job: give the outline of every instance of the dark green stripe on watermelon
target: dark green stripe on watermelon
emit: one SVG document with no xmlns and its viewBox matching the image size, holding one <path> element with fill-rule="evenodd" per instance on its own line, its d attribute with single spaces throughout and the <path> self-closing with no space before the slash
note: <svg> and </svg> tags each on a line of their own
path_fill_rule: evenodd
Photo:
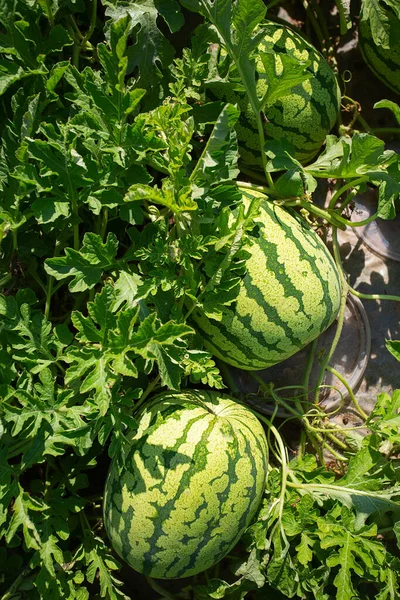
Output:
<svg viewBox="0 0 400 600">
<path fill-rule="evenodd" d="M 334 311 L 338 309 L 333 304 L 329 287 L 328 281 L 323 277 L 321 275 L 316 264 L 316 257 L 309 253 L 307 253 L 307 260 L 311 262 L 313 266 L 313 272 L 319 281 L 324 291 L 324 302 L 326 305 L 326 312 L 325 317 L 321 324 L 321 330 L 324 331 L 329 325 L 331 321 L 331 316 Z M 293 229 L 288 226 L 283 220 L 279 220 L 279 223 L 282 229 L 292 240 L 299 252 L 299 256 L 304 255 L 304 248 L 301 242 L 301 239 L 297 238 L 296 234 Z M 324 244 L 318 244 L 319 248 L 325 255 L 327 261 L 331 263 L 333 269 L 335 266 L 332 258 Z M 312 244 L 314 240 L 311 236 L 308 241 Z M 296 215 L 295 219 L 299 221 L 297 215 Z M 339 285 L 338 286 L 338 292 L 340 292 Z M 298 298 L 298 294 L 297 292 L 296 298 Z M 314 245 L 317 249 L 317 244 Z M 294 286 L 293 287 L 298 292 Z"/>
<path fill-rule="evenodd" d="M 359 35 L 359 40 L 361 52 L 366 63 L 373 73 L 393 91 L 400 93 L 400 39 L 394 40 L 390 48 L 384 48 L 375 43 L 373 38 L 369 21 L 362 19 L 362 12 L 360 16 Z M 400 21 L 391 13 L 389 17 L 390 23 L 394 30 L 400 31 Z"/>
<path fill-rule="evenodd" d="M 231 305 L 221 307 L 222 316 L 220 320 L 209 318 L 198 308 L 193 311 L 192 316 L 196 329 L 203 337 L 207 348 L 227 363 L 242 369 L 255 370 L 263 369 L 283 361 L 320 335 L 332 323 L 340 306 L 341 288 L 339 274 L 332 258 L 323 242 L 303 219 L 265 200 L 261 205 L 260 214 L 255 223 L 258 229 L 258 235 L 248 234 L 249 238 L 244 248 L 249 257 L 246 261 L 246 271 L 238 288 L 237 296 Z M 252 196 L 260 197 L 259 192 L 243 193 L 244 202 L 248 202 Z"/>
<path fill-rule="evenodd" d="M 299 60 L 311 59 L 311 64 L 305 69 L 312 75 L 308 80 L 293 87 L 289 93 L 264 108 L 266 120 L 263 125 L 266 139 L 285 139 L 292 143 L 296 151 L 296 158 L 302 162 L 308 162 L 317 154 L 336 121 L 340 105 L 341 94 L 334 73 L 322 55 L 297 32 L 285 26 L 267 21 L 264 26 L 266 32 L 265 41 L 260 43 L 259 48 L 260 53 L 271 45 L 277 55 L 288 54 Z M 254 168 L 262 168 L 261 152 L 255 116 L 245 96 L 222 85 L 219 89 L 214 83 L 209 97 L 221 99 L 227 102 L 238 103 L 241 113 L 237 127 L 240 155 L 243 162 Z M 257 93 L 260 99 L 267 89 L 264 67 L 261 60 L 256 58 Z"/>
<path fill-rule="evenodd" d="M 189 391 L 180 393 L 166 393 L 156 398 L 145 407 L 138 417 L 139 429 L 128 436 L 135 450 L 124 464 L 113 459 L 104 494 L 104 521 L 107 533 L 117 553 L 135 569 L 156 578 L 170 578 L 190 576 L 210 567 L 229 551 L 251 521 L 260 502 L 267 472 L 267 444 L 261 425 L 250 411 L 227 396 L 218 393 Z M 170 454 L 173 449 L 186 459 L 173 462 Z M 155 422 L 160 425 L 148 435 L 149 424 Z M 134 480 L 139 478 L 146 484 L 139 489 Z M 158 457 L 160 463 L 149 462 L 149 457 Z M 139 443 L 144 436 L 146 443 Z M 173 406 L 177 412 L 170 413 Z"/>
<path fill-rule="evenodd" d="M 214 427 L 214 423 L 212 420 L 205 431 L 197 442 L 191 461 L 191 466 L 184 474 L 181 480 L 179 488 L 176 495 L 168 500 L 165 504 L 161 505 L 154 504 L 157 514 L 153 536 L 149 539 L 150 549 L 143 557 L 143 573 L 147 575 L 151 574 L 157 562 L 157 552 L 161 549 L 158 545 L 159 538 L 165 535 L 163 528 L 164 523 L 170 516 L 179 498 L 186 489 L 190 489 L 190 483 L 193 476 L 198 472 L 206 468 L 208 453 L 207 444 L 210 433 Z M 183 442 L 179 442 L 170 449 L 174 452 L 179 452 Z M 180 575 L 168 574 L 172 566 L 168 566 L 165 571 L 167 577 L 176 577 Z M 190 432 L 193 423 L 185 430 L 185 441 Z"/>
</svg>

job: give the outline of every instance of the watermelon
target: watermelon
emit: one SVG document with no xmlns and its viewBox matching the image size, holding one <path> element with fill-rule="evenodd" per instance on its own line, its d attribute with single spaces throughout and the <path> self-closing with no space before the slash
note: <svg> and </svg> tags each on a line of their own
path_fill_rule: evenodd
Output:
<svg viewBox="0 0 400 600">
<path fill-rule="evenodd" d="M 247 253 L 246 270 L 233 303 L 222 307 L 222 319 L 210 318 L 200 307 L 193 309 L 192 316 L 197 330 L 203 338 L 206 346 L 213 354 L 229 364 L 245 370 L 258 370 L 272 366 L 288 358 L 320 335 L 334 320 L 339 309 L 341 296 L 341 285 L 338 271 L 326 246 L 307 222 L 296 213 L 270 202 L 259 192 L 245 191 L 243 200 L 246 204 L 253 197 L 263 198 L 259 215 L 256 219 L 254 233 L 250 233 L 245 241 L 244 249 Z"/>
<path fill-rule="evenodd" d="M 374 41 L 369 20 L 363 18 L 363 12 L 361 11 L 359 27 L 359 44 L 364 60 L 373 73 L 388 87 L 400 94 L 400 20 L 392 13 L 388 10 L 386 13 L 389 20 L 390 30 L 394 31 L 393 40 L 389 48 L 384 48 Z"/>
<path fill-rule="evenodd" d="M 138 429 L 129 436 L 129 444 L 123 461 L 113 458 L 105 487 L 103 512 L 106 531 L 116 552 L 136 571 L 155 578 L 181 578 L 191 576 L 209 568 L 227 554 L 237 542 L 254 517 L 261 501 L 267 474 L 267 443 L 263 428 L 251 411 L 228 396 L 217 392 L 189 390 L 176 393 L 165 393 L 155 398 L 143 409 L 138 418 Z"/>
<path fill-rule="evenodd" d="M 266 35 L 258 48 L 259 52 L 264 52 L 272 46 L 279 59 L 279 54 L 287 54 L 301 61 L 312 61 L 306 70 L 310 73 L 310 78 L 292 88 L 290 92 L 266 107 L 264 111 L 266 118 L 264 124 L 265 138 L 278 140 L 283 139 L 288 141 L 294 146 L 296 159 L 306 164 L 317 154 L 336 121 L 340 105 L 341 95 L 335 74 L 323 56 L 297 32 L 283 25 L 268 21 L 264 24 Z M 233 90 L 224 91 L 224 86 L 213 85 L 211 92 L 213 96 L 232 103 L 238 103 L 241 114 L 236 130 L 237 132 L 241 159 L 247 166 L 257 169 L 262 167 L 259 137 L 254 113 L 245 95 Z M 256 60 L 257 92 L 260 99 L 267 89 L 265 69 L 259 56 Z"/>
</svg>

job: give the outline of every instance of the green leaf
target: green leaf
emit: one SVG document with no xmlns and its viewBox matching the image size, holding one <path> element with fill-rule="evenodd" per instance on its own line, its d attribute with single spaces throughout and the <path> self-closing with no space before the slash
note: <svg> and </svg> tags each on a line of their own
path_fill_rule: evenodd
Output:
<svg viewBox="0 0 400 600">
<path fill-rule="evenodd" d="M 398 17 L 400 18 L 398 4 L 392 0 L 370 0 L 363 0 L 363 3 L 361 17 L 362 21 L 368 21 L 369 26 L 370 26 L 373 39 L 376 45 L 385 49 L 389 49 L 391 42 L 391 26 L 393 22 L 392 18 L 387 6 L 388 4 L 396 12 Z"/>
<path fill-rule="evenodd" d="M 197 204 L 191 199 L 190 189 L 181 188 L 177 194 L 172 184 L 168 179 L 164 179 L 161 190 L 155 187 L 139 184 L 132 185 L 128 190 L 124 198 L 125 202 L 146 201 L 164 206 L 177 214 L 188 211 L 192 211 L 197 208 Z"/>
<path fill-rule="evenodd" d="M 231 104 L 227 104 L 222 110 L 215 124 L 212 132 L 202 153 L 190 177 L 191 181 L 200 189 L 197 193 L 202 194 L 216 182 L 231 181 L 235 179 L 239 173 L 237 166 L 238 155 L 237 140 L 234 128 L 240 114 L 239 110 Z"/>
<path fill-rule="evenodd" d="M 373 108 L 386 108 L 392 111 L 396 119 L 398 124 L 400 124 L 400 106 L 394 102 L 385 99 L 375 103 Z"/>
<path fill-rule="evenodd" d="M 74 42 L 73 38 L 71 37 L 69 33 L 60 23 L 51 28 L 48 38 L 43 41 L 41 52 L 47 55 L 56 52 L 61 52 L 65 46 L 71 46 Z"/>
<path fill-rule="evenodd" d="M 312 559 L 313 555 L 312 548 L 314 541 L 304 533 L 301 533 L 301 540 L 299 544 L 296 548 L 297 552 L 298 552 L 297 557 L 299 561 L 302 565 L 307 565 Z"/>
<path fill-rule="evenodd" d="M 386 340 L 385 346 L 389 351 L 396 359 L 400 361 L 400 341 L 394 340 Z"/>
<path fill-rule="evenodd" d="M 343 600 L 351 600 L 357 595 L 352 580 L 352 573 L 362 576 L 367 573 L 369 577 L 379 574 L 379 567 L 385 563 L 385 550 L 379 542 L 375 541 L 376 533 L 376 526 L 366 526 L 360 530 L 354 531 L 353 527 L 354 520 L 347 509 L 343 508 L 341 512 L 334 508 L 326 519 L 318 519 L 318 533 L 321 539 L 321 548 L 331 550 L 330 555 L 326 562 L 330 568 L 339 567 L 334 583 L 337 588 L 337 598 Z"/>
<path fill-rule="evenodd" d="M 17 531 L 21 528 L 23 533 L 25 543 L 28 548 L 36 550 L 40 549 L 41 545 L 41 541 L 40 536 L 34 523 L 31 519 L 29 513 L 30 508 L 38 509 L 32 502 L 28 494 L 22 490 L 23 489 L 18 485 L 18 494 L 15 499 L 13 506 L 12 515 L 5 538 L 7 543 L 10 543 Z"/>
<path fill-rule="evenodd" d="M 140 276 L 135 273 L 130 273 L 126 271 L 121 271 L 117 280 L 114 286 L 115 297 L 115 301 L 113 305 L 113 311 L 116 312 L 119 308 L 123 306 L 126 308 L 135 306 L 138 301 L 137 294 L 139 286 L 142 284 L 142 280 Z"/>
<path fill-rule="evenodd" d="M 118 587 L 122 584 L 112 575 L 113 571 L 118 570 L 120 566 L 110 553 L 108 549 L 101 538 L 95 536 L 91 530 L 86 529 L 82 548 L 78 549 L 77 554 L 84 552 L 84 560 L 86 567 L 86 579 L 92 585 L 97 578 L 100 585 L 100 596 L 109 600 L 126 600 L 126 597 Z"/>
<path fill-rule="evenodd" d="M 45 265 L 46 272 L 53 276 L 58 280 L 62 280 L 69 277 L 74 277 L 69 284 L 69 288 L 71 292 L 81 292 L 94 287 L 100 280 L 104 271 L 111 268 L 115 265 L 115 258 L 118 248 L 118 241 L 116 236 L 112 233 L 108 234 L 106 242 L 104 244 L 99 235 L 92 233 L 87 233 L 84 237 L 82 246 L 79 252 L 69 247 L 65 251 L 65 257 L 59 257 L 46 260 Z"/>
<path fill-rule="evenodd" d="M 304 169 L 314 176 L 349 178 L 347 177 L 358 177 L 364 174 L 375 173 L 379 171 L 384 172 L 388 164 L 396 160 L 396 155 L 393 151 L 385 150 L 383 141 L 372 135 L 356 133 L 352 138 L 344 137 L 338 139 L 328 135 L 326 149 L 316 161 Z"/>
<path fill-rule="evenodd" d="M 158 12 L 163 18 L 167 24 L 171 33 L 179 31 L 184 24 L 184 18 L 180 10 L 179 3 L 174 0 L 155 0 L 155 6 Z"/>
<path fill-rule="evenodd" d="M 139 69 L 138 85 L 146 89 L 158 85 L 162 76 L 160 65 L 166 69 L 172 61 L 174 53 L 174 49 L 158 28 L 157 20 L 158 12 L 154 0 L 140 0 L 133 3 L 126 3 L 120 0 L 105 0 L 104 4 L 108 7 L 106 11 L 106 16 L 110 17 L 112 22 L 117 22 L 128 16 L 130 20 L 130 30 L 135 32 L 134 43 L 128 50 L 128 72 Z"/>
<path fill-rule="evenodd" d="M 272 51 L 269 53 L 262 52 L 260 55 L 267 77 L 268 85 L 267 90 L 260 103 L 260 109 L 268 111 L 268 107 L 275 103 L 277 99 L 290 93 L 291 89 L 295 86 L 305 81 L 311 77 L 311 73 L 306 70 L 311 61 L 300 61 L 296 58 L 288 54 L 282 54 L 278 55 Z"/>
<path fill-rule="evenodd" d="M 8 60 L 4 59 L 0 59 L 0 95 L 4 94 L 7 89 L 17 81 L 18 81 L 27 75 L 21 66 Z"/>
<path fill-rule="evenodd" d="M 183 355 L 183 365 L 185 369 L 185 375 L 189 375 L 192 382 L 197 383 L 200 381 L 204 384 L 217 389 L 222 389 L 226 387 L 210 353 L 200 350 L 189 350 Z"/>
</svg>

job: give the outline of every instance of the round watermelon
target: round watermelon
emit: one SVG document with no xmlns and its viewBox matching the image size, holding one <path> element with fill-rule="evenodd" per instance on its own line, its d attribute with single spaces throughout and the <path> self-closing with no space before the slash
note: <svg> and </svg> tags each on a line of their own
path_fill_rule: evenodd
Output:
<svg viewBox="0 0 400 600">
<path fill-rule="evenodd" d="M 394 32 L 393 36 L 393 40 L 389 48 L 384 48 L 375 42 L 372 33 L 370 23 L 368 19 L 363 19 L 363 13 L 361 11 L 359 27 L 359 43 L 362 54 L 366 63 L 373 73 L 387 86 L 397 93 L 400 93 L 400 20 L 392 13 L 388 9 L 387 14 L 389 20 L 390 30 Z"/>
<path fill-rule="evenodd" d="M 273 366 L 294 354 L 321 334 L 335 319 L 340 306 L 341 288 L 339 273 L 326 246 L 308 223 L 296 213 L 269 202 L 261 193 L 245 191 L 244 202 L 254 197 L 264 197 L 259 215 L 255 221 L 255 229 L 246 237 L 244 249 L 246 253 L 246 271 L 241 281 L 237 295 L 233 303 L 222 308 L 222 318 L 218 320 L 207 316 L 200 308 L 193 309 L 192 316 L 197 330 L 203 338 L 206 346 L 213 354 L 229 364 L 245 370 L 257 370 Z"/>
<path fill-rule="evenodd" d="M 287 140 L 294 146 L 296 159 L 304 163 L 308 162 L 317 154 L 336 121 L 340 105 L 341 93 L 334 72 L 322 55 L 298 33 L 286 26 L 268 21 L 262 26 L 265 30 L 265 37 L 258 47 L 258 52 L 265 52 L 271 47 L 277 55 L 277 73 L 283 68 L 279 58 L 283 53 L 302 61 L 311 61 L 305 72 L 310 73 L 310 78 L 292 88 L 290 92 L 264 108 L 265 117 L 264 130 L 266 139 Z M 248 166 L 258 169 L 262 167 L 259 137 L 254 113 L 244 94 L 240 95 L 237 91 L 225 91 L 222 85 L 219 89 L 215 84 L 212 88 L 212 95 L 230 103 L 238 103 L 242 113 L 237 126 L 237 131 L 241 160 Z M 266 73 L 261 58 L 257 57 L 256 62 L 257 92 L 260 99 L 267 89 Z"/>
<path fill-rule="evenodd" d="M 178 393 L 166 393 L 153 399 L 138 416 L 138 429 L 129 436 L 130 443 L 123 460 L 113 458 L 105 487 L 104 504 L 104 524 L 112 545 L 121 558 L 140 573 L 156 578 L 181 578 L 191 576 L 212 566 L 228 553 L 237 542 L 254 517 L 261 501 L 267 474 L 267 443 L 263 428 L 251 411 L 228 396 L 215 392 L 189 390 Z"/>
</svg>

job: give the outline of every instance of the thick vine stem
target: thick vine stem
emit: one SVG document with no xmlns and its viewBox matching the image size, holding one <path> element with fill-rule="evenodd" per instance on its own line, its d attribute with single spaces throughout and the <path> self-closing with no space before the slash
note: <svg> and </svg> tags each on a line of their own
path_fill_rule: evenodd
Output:
<svg viewBox="0 0 400 600">
<path fill-rule="evenodd" d="M 150 587 L 162 597 L 168 600 L 176 600 L 176 596 L 171 593 L 167 591 L 158 584 L 160 583 L 156 582 L 153 578 L 147 576 L 146 579 Z"/>
<path fill-rule="evenodd" d="M 355 296 L 361 299 L 376 300 L 388 300 L 400 302 L 400 296 L 395 295 L 383 294 L 368 294 L 360 292 L 356 290 L 352 287 L 348 285 L 349 291 L 350 293 Z"/>
<path fill-rule="evenodd" d="M 44 312 L 46 321 L 47 320 L 49 320 L 51 302 L 51 298 L 53 293 L 54 277 L 50 275 L 48 275 L 48 282 L 46 290 L 46 295 L 45 312 Z"/>
<path fill-rule="evenodd" d="M 317 404 L 319 400 L 319 388 L 322 383 L 326 368 L 328 366 L 330 359 L 331 359 L 339 341 L 343 328 L 346 304 L 349 287 L 345 278 L 341 267 L 341 263 L 339 263 L 335 254 L 335 259 L 337 264 L 342 287 L 341 300 L 335 335 L 330 348 L 324 360 L 323 360 L 316 387 L 316 390 L 314 398 L 314 402 Z M 333 237 L 336 233 L 335 228 L 333 228 Z"/>
<path fill-rule="evenodd" d="M 4 287 L 8 282 L 12 280 L 12 275 L 10 274 L 6 274 L 0 281 L 0 288 Z"/>
<path fill-rule="evenodd" d="M 253 372 L 250 372 L 251 377 L 258 383 L 260 387 L 264 392 L 269 393 L 276 404 L 282 406 L 287 412 L 292 414 L 295 418 L 301 418 L 304 411 L 298 412 L 291 406 L 282 399 L 275 393 L 273 389 L 268 387 L 266 383 L 264 382 L 260 376 Z"/>
<path fill-rule="evenodd" d="M 162 377 L 158 374 L 150 383 L 144 391 L 142 395 L 136 404 L 133 411 L 137 412 L 137 411 L 147 398 L 154 390 L 158 385 Z"/>
<path fill-rule="evenodd" d="M 282 199 L 282 204 L 287 207 L 297 207 L 304 208 L 309 212 L 322 219 L 334 226 L 344 230 L 349 222 L 338 215 L 335 211 L 329 212 L 319 207 L 308 201 L 301 198 L 288 198 L 277 192 L 273 188 L 254 184 L 247 182 L 236 182 L 237 187 L 257 191 L 277 198 L 278 199 Z"/>
<path fill-rule="evenodd" d="M 369 417 L 363 410 L 360 406 L 350 386 L 347 381 L 337 370 L 332 367 L 328 365 L 326 368 L 343 384 L 346 389 L 353 404 L 357 411 L 364 420 L 365 420 Z"/>
<path fill-rule="evenodd" d="M 344 462 L 348 462 L 348 458 L 341 454 L 327 442 L 323 438 L 321 435 L 316 432 L 312 432 L 317 441 L 317 445 L 314 441 L 313 444 L 315 448 L 320 450 L 322 458 L 320 462 L 324 462 L 323 456 L 321 448 L 324 448 L 338 460 Z"/>
<path fill-rule="evenodd" d="M 270 420 L 266 419 L 263 415 L 252 409 L 251 410 L 259 419 L 267 424 L 269 430 L 274 436 L 278 446 L 280 454 L 281 461 L 281 488 L 279 510 L 279 515 L 278 520 L 281 521 L 283 513 L 285 498 L 287 483 L 288 474 L 287 455 L 285 447 L 281 436 L 279 432 Z"/>
<path fill-rule="evenodd" d="M 368 181 L 368 177 L 363 176 L 349 182 L 336 191 L 332 197 L 329 203 L 329 208 L 334 209 L 336 204 L 341 196 L 348 190 Z"/>
<path fill-rule="evenodd" d="M 274 189 L 274 188 L 262 185 L 253 184 L 249 182 L 238 181 L 234 183 L 236 183 L 237 187 L 245 189 L 249 189 L 260 192 L 264 194 L 269 196 L 273 196 L 278 198 L 285 199 L 285 197 Z"/>
<path fill-rule="evenodd" d="M 95 27 L 97 12 L 97 0 L 92 0 L 92 8 L 91 19 L 88 31 L 87 32 L 83 38 L 80 44 L 81 48 L 83 48 L 92 35 Z"/>
<path fill-rule="evenodd" d="M 308 391 L 309 385 L 309 381 L 314 361 L 318 343 L 318 337 L 312 343 L 308 354 L 307 359 L 306 365 L 303 377 L 302 384 L 303 389 Z M 302 408 L 300 403 L 296 403 L 296 407 Z"/>
<path fill-rule="evenodd" d="M 19 587 L 23 580 L 30 571 L 30 569 L 28 568 L 24 568 L 19 574 L 12 585 L 10 587 L 6 593 L 2 596 L 0 600 L 10 600 L 10 599 L 15 597 Z"/>
</svg>

